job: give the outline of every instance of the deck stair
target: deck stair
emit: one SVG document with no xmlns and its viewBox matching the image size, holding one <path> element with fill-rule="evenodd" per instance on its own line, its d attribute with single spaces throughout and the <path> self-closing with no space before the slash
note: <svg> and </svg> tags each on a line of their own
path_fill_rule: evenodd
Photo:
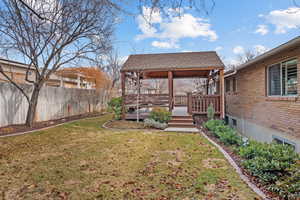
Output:
<svg viewBox="0 0 300 200">
<path fill-rule="evenodd" d="M 168 123 L 168 127 L 177 128 L 195 128 L 194 122 L 192 116 L 190 115 L 184 116 L 180 116 L 176 115 L 178 116 L 172 116 L 172 118 Z"/>
</svg>

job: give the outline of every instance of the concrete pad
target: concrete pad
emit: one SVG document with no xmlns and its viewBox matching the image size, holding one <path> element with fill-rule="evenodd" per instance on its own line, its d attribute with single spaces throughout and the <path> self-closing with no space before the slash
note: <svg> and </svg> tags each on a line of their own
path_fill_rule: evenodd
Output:
<svg viewBox="0 0 300 200">
<path fill-rule="evenodd" d="M 166 132 L 191 132 L 195 133 L 200 131 L 196 128 L 181 128 L 173 127 L 169 127 L 163 130 Z"/>
<path fill-rule="evenodd" d="M 172 115 L 175 116 L 190 116 L 187 111 L 187 107 L 174 107 L 172 111 Z"/>
</svg>

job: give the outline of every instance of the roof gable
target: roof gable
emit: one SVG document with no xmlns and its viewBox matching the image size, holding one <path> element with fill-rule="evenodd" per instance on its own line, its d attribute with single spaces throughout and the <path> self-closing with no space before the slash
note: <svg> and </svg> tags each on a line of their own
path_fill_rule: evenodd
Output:
<svg viewBox="0 0 300 200">
<path fill-rule="evenodd" d="M 195 52 L 173 53 L 151 54 L 140 54 L 130 55 L 122 67 L 122 71 L 128 71 L 149 70 L 165 70 L 188 69 L 195 69 L 211 67 L 220 68 L 225 68 L 223 63 L 215 51 L 209 51 L 207 52 Z"/>
</svg>

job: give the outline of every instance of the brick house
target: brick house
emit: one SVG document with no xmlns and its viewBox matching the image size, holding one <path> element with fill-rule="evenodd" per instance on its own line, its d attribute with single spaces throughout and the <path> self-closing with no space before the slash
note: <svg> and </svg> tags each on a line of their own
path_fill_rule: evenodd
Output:
<svg viewBox="0 0 300 200">
<path fill-rule="evenodd" d="M 225 98 L 226 120 L 230 125 L 234 127 L 242 134 L 250 138 L 265 142 L 277 141 L 276 142 L 289 144 L 294 146 L 296 151 L 300 153 L 300 61 L 300 37 L 297 37 L 292 40 L 273 49 L 238 67 L 234 70 L 229 71 L 225 73 Z"/>
</svg>

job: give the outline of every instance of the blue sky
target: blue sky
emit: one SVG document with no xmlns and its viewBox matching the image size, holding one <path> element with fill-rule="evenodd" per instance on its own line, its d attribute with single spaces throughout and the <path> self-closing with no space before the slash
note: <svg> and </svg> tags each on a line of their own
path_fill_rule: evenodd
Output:
<svg viewBox="0 0 300 200">
<path fill-rule="evenodd" d="M 216 0 L 216 5 L 213 11 L 208 15 L 204 13 L 200 13 L 187 8 L 181 12 L 181 18 L 171 13 L 175 11 L 170 11 L 171 15 L 167 17 L 161 14 L 158 10 L 151 16 L 152 26 L 145 22 L 144 18 L 138 15 L 138 11 L 135 5 L 130 5 L 132 9 L 128 9 L 137 15 L 124 15 L 121 23 L 116 26 L 116 40 L 114 45 L 118 50 L 120 55 L 124 60 L 129 54 L 140 53 L 155 53 L 172 52 L 195 51 L 205 51 L 216 50 L 223 59 L 226 64 L 235 63 L 238 55 L 249 49 L 262 52 L 275 47 L 299 35 L 300 31 L 300 9 L 295 6 L 292 0 L 255 0 L 249 1 L 225 0 L 227 1 Z M 149 11 L 145 6 L 144 11 L 146 18 Z"/>
</svg>

